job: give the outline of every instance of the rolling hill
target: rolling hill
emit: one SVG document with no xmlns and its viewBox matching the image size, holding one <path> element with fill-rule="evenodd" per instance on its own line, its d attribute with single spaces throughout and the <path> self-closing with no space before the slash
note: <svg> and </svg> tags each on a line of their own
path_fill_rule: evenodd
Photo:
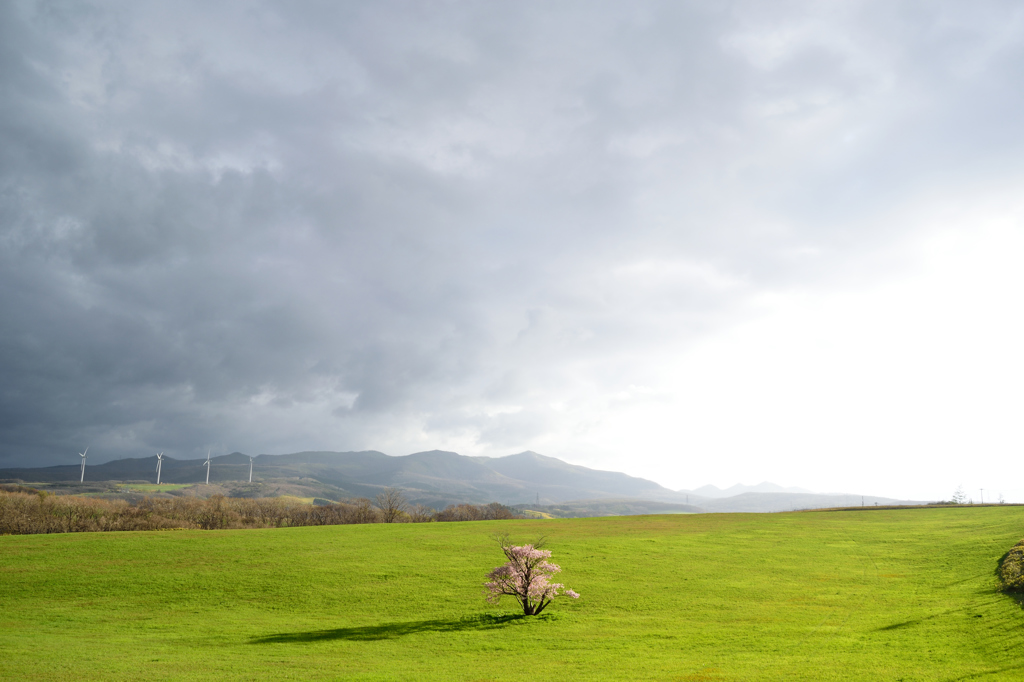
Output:
<svg viewBox="0 0 1024 682">
<path fill-rule="evenodd" d="M 306 452 L 252 457 L 253 485 L 248 485 L 250 456 L 238 452 L 212 458 L 209 490 L 197 492 L 205 496 L 217 492 L 239 496 L 260 496 L 280 494 L 282 484 L 311 496 L 344 498 L 373 497 L 387 487 L 401 488 L 411 502 L 440 508 L 453 503 L 485 504 L 494 501 L 560 516 L 579 516 L 663 512 L 772 512 L 799 509 L 861 505 L 862 496 L 837 494 L 819 495 L 766 483 L 755 486 L 734 486 L 724 491 L 708 486 L 692 491 L 673 491 L 654 482 L 622 473 L 592 469 L 528 451 L 500 458 L 462 456 L 453 452 L 435 450 L 394 457 L 377 451 L 343 452 Z M 156 456 L 116 460 L 86 467 L 86 483 L 100 481 L 155 481 Z M 66 483 L 66 492 L 74 492 L 80 475 L 78 464 L 40 468 L 0 469 L 0 479 L 53 484 Z M 204 459 L 176 459 L 164 457 L 161 482 L 175 484 L 199 484 L 205 481 Z M 866 505 L 907 504 L 911 501 L 871 497 L 863 499 Z M 637 505 L 638 500 L 653 504 Z"/>
<path fill-rule="evenodd" d="M 993 574 L 1002 556 L 1021 537 L 1024 507 L 968 507 L 759 515 L 691 515 L 415 524 L 377 524 L 246 530 L 50 534 L 0 537 L 0 646 L 3 680 L 363 680 L 496 680 L 532 682 L 578 680 L 774 681 L 1021 680 L 1024 614 L 1012 596 L 998 593 Z M 499 606 L 484 602 L 481 586 L 489 569 L 504 560 L 491 536 L 500 531 L 526 541 L 544 535 L 562 572 L 558 579 L 582 594 L 579 600 L 559 599 L 541 616 L 523 617 L 507 596 Z"/>
<path fill-rule="evenodd" d="M 376 451 L 348 452 L 304 452 L 281 455 L 260 455 L 253 458 L 254 481 L 289 479 L 311 479 L 336 488 L 338 496 L 373 496 L 386 487 L 402 488 L 413 501 L 434 505 L 456 502 L 484 503 L 496 501 L 508 504 L 538 503 L 549 504 L 581 499 L 632 498 L 678 503 L 686 497 L 648 480 L 616 472 L 594 470 L 531 452 L 525 452 L 500 458 L 469 457 L 450 452 L 434 450 L 395 458 Z M 86 481 L 121 481 L 140 480 L 155 481 L 156 461 L 154 457 L 123 459 L 86 467 Z M 2 469 L 0 478 L 37 482 L 77 481 L 81 472 L 77 465 L 40 468 Z M 240 452 L 212 458 L 210 483 L 248 481 L 250 457 Z M 182 460 L 164 457 L 161 481 L 167 483 L 202 483 L 205 479 L 204 459 Z"/>
</svg>

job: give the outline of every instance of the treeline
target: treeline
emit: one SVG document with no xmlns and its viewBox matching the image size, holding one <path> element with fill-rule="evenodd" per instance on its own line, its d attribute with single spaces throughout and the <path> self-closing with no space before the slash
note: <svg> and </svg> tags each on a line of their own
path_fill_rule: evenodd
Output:
<svg viewBox="0 0 1024 682">
<path fill-rule="evenodd" d="M 230 498 L 218 495 L 205 499 L 186 497 L 170 498 L 146 498 L 136 504 L 123 500 L 106 500 L 72 496 L 60 496 L 16 486 L 4 486 L 0 491 L 0 535 L 111 531 L 180 529 L 234 529 L 400 522 L 437 522 L 522 518 L 498 502 L 487 505 L 451 505 L 440 511 L 420 505 L 409 507 L 395 490 L 379 496 L 376 502 L 364 498 L 327 504 L 310 504 L 278 498 Z"/>
</svg>

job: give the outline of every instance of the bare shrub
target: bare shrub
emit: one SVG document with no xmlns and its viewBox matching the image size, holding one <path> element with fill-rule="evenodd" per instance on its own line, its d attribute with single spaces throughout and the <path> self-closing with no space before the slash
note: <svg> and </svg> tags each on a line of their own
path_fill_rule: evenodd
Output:
<svg viewBox="0 0 1024 682">
<path fill-rule="evenodd" d="M 349 506 L 350 508 L 347 512 L 346 523 L 373 523 L 377 521 L 377 512 L 369 499 L 363 498 L 358 498 Z"/>
<path fill-rule="evenodd" d="M 407 503 L 400 490 L 393 488 L 388 488 L 374 498 L 380 513 L 381 520 L 385 523 L 391 523 L 403 520 L 403 516 L 407 517 L 405 511 L 407 507 Z"/>
<path fill-rule="evenodd" d="M 436 520 L 442 522 L 465 521 L 482 520 L 483 516 L 480 509 L 477 506 L 469 504 L 460 504 L 458 505 L 450 505 L 436 514 Z"/>
<path fill-rule="evenodd" d="M 504 505 L 495 502 L 482 507 L 482 511 L 486 520 L 507 520 L 517 518 L 516 514 L 510 509 Z"/>
<path fill-rule="evenodd" d="M 435 520 L 436 510 L 421 504 L 417 504 L 408 511 L 409 520 L 414 523 L 430 522 Z"/>
<path fill-rule="evenodd" d="M 464 521 L 487 520 L 496 520 L 520 518 L 509 508 L 498 503 L 493 503 L 480 506 L 469 504 L 450 505 L 443 510 L 435 514 L 435 521 Z"/>
</svg>

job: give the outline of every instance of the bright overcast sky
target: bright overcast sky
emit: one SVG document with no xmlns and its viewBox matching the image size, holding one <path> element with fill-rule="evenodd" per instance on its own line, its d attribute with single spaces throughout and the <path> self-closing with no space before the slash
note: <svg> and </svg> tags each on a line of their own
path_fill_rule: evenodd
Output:
<svg viewBox="0 0 1024 682">
<path fill-rule="evenodd" d="M 178 459 L 238 450 L 249 453 L 376 449 L 396 456 L 434 448 L 494 457 L 529 449 L 579 464 L 641 475 L 673 488 L 770 481 L 818 490 L 936 499 L 957 488 L 1024 501 L 1024 86 L 1024 4 L 1009 2 L 742 2 L 134 2 L 3 2 L 0 19 L 0 466 L 74 464 L 86 445 L 92 462 L 164 451 Z"/>
</svg>

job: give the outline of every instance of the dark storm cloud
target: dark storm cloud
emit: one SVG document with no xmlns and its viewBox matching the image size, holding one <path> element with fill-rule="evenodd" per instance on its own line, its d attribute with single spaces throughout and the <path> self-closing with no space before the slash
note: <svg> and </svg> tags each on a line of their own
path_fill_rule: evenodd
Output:
<svg viewBox="0 0 1024 682">
<path fill-rule="evenodd" d="M 555 408 L 561 387 L 585 374 L 594 391 L 613 391 L 654 370 L 643 357 L 720 324 L 744 295 L 780 284 L 857 271 L 892 236 L 869 218 L 923 187 L 996 172 L 1019 157 L 1021 20 L 1013 4 L 848 3 L 840 7 L 783 3 L 504 3 L 103 4 L 26 2 L 0 5 L 0 313 L 0 465 L 59 463 L 89 443 L 100 458 L 166 452 L 192 456 L 209 446 L 267 452 L 308 448 L 413 447 L 427 436 L 459 435 L 484 447 L 514 448 L 561 424 Z"/>
</svg>

